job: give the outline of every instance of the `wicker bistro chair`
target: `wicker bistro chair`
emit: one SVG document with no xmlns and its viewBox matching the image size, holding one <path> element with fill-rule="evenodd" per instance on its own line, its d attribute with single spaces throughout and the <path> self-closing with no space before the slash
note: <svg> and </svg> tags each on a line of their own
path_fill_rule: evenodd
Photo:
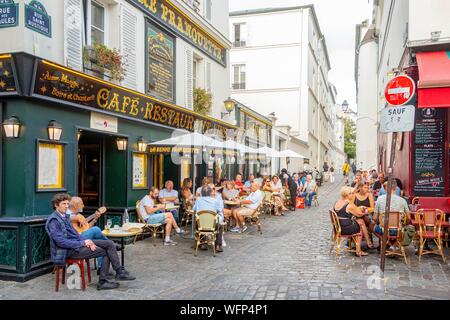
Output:
<svg viewBox="0 0 450 320">
<path fill-rule="evenodd" d="M 443 236 L 442 225 L 445 220 L 445 214 L 442 210 L 436 209 L 420 209 L 416 214 L 416 220 L 419 225 L 419 263 L 423 254 L 440 254 L 445 264 L 447 262 L 443 253 Z M 437 246 L 437 251 L 432 249 L 430 250 L 424 250 L 424 247 L 426 240 L 433 240 Z"/>
<path fill-rule="evenodd" d="M 260 218 L 264 203 L 263 204 L 263 200 L 259 206 L 258 206 L 253 215 L 249 216 L 244 216 L 244 221 L 247 222 L 251 225 L 255 225 L 257 226 L 257 230 L 262 234 L 261 224 L 261 220 Z"/>
<path fill-rule="evenodd" d="M 315 194 L 313 197 L 312 201 L 315 207 L 319 206 L 318 195 L 318 185 L 316 185 L 314 190 Z"/>
<path fill-rule="evenodd" d="M 181 201 L 181 205 L 182 217 L 180 225 L 181 228 L 183 226 L 183 222 L 184 223 L 186 227 L 190 221 L 191 223 L 194 215 L 194 211 L 188 208 L 186 201 L 186 199 L 182 198 Z"/>
<path fill-rule="evenodd" d="M 403 223 L 401 220 L 401 216 L 400 212 L 396 211 L 389 212 L 389 217 L 387 239 L 387 247 L 385 252 L 386 256 L 391 256 L 395 255 L 402 256 L 404 259 L 407 266 L 408 263 L 404 246 L 401 245 L 404 239 L 404 234 L 403 227 L 402 223 L 406 225 L 406 212 L 404 216 Z M 380 226 L 384 227 L 384 213 L 379 213 L 379 220 Z M 389 249 L 393 246 L 398 247 L 395 249 Z"/>
<path fill-rule="evenodd" d="M 138 219 L 140 223 L 144 223 L 146 225 L 142 228 L 142 232 L 140 234 L 136 235 L 134 242 L 136 242 L 138 236 L 141 235 L 142 237 L 147 234 L 151 235 L 153 239 L 153 245 L 156 246 L 156 245 L 155 241 L 157 236 L 159 233 L 164 241 L 164 234 L 165 232 L 164 225 L 159 223 L 157 224 L 147 224 L 140 211 L 140 202 L 142 201 L 138 200 L 136 204 L 136 211 Z"/>
<path fill-rule="evenodd" d="M 342 241 L 342 239 L 348 239 L 348 247 L 347 251 L 357 253 L 357 249 L 352 249 L 352 241 L 356 244 L 356 248 L 360 248 L 360 245 L 361 231 L 358 233 L 350 235 L 341 235 L 341 228 L 338 215 L 334 210 L 329 210 L 330 218 L 332 226 L 332 230 L 330 242 L 330 248 L 329 255 L 333 250 L 336 246 L 336 257 L 338 257 Z"/>
<path fill-rule="evenodd" d="M 291 208 L 291 196 L 290 191 L 289 189 L 285 187 L 284 190 L 284 206 L 288 208 Z"/>
<path fill-rule="evenodd" d="M 263 204 L 262 213 L 264 213 L 264 220 L 266 215 L 269 215 L 270 218 L 274 209 L 274 200 L 273 193 L 272 193 L 268 191 L 264 191 L 264 195 Z"/>
<path fill-rule="evenodd" d="M 65 285 L 65 280 L 66 268 L 73 264 L 79 265 L 78 266 L 80 270 L 81 280 L 81 288 L 84 292 L 86 288 L 85 272 L 84 269 L 84 262 L 86 262 L 87 271 L 88 279 L 88 283 L 91 283 L 91 273 L 89 259 L 66 259 L 66 265 L 64 266 L 56 266 L 54 267 L 55 279 L 55 291 L 58 292 L 59 290 L 59 282 L 60 270 L 61 272 L 61 283 Z"/>
<path fill-rule="evenodd" d="M 197 256 L 199 246 L 204 245 L 212 245 L 213 255 L 214 257 L 216 254 L 215 247 L 216 237 L 218 233 L 218 227 L 219 219 L 217 213 L 210 211 L 204 211 L 195 212 L 195 250 L 194 254 Z"/>
</svg>

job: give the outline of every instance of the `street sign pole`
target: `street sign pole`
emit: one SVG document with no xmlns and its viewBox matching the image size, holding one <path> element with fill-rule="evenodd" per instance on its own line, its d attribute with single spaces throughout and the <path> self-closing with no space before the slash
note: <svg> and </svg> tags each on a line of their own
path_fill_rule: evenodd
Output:
<svg viewBox="0 0 450 320">
<path fill-rule="evenodd" d="M 384 225 L 382 242 L 381 249 L 381 256 L 380 267 L 382 274 L 384 274 L 385 264 L 385 256 L 387 244 L 387 238 L 389 222 L 389 215 L 391 203 L 391 195 L 392 195 L 391 191 L 394 178 L 393 173 L 393 166 L 395 158 L 395 150 L 397 139 L 397 132 L 394 132 L 393 135 L 391 148 L 390 161 L 388 171 L 388 183 L 386 192 L 386 205 L 384 217 Z"/>
<path fill-rule="evenodd" d="M 415 94 L 416 88 L 415 81 L 410 77 L 406 75 L 401 75 L 392 79 L 387 85 L 385 91 L 385 97 L 388 104 L 395 107 L 401 107 L 395 112 L 388 113 L 394 109 L 388 111 L 388 112 L 382 120 L 380 131 L 384 133 L 393 132 L 389 165 L 388 170 L 388 183 L 386 193 L 386 206 L 384 214 L 384 224 L 383 235 L 381 245 L 381 252 L 380 267 L 383 277 L 384 275 L 386 250 L 387 244 L 389 221 L 389 216 L 391 205 L 392 192 L 391 191 L 394 179 L 393 170 L 397 140 L 397 136 L 398 132 L 405 132 L 412 131 L 414 127 L 414 112 L 408 112 L 407 108 L 403 106 L 411 100 Z"/>
</svg>

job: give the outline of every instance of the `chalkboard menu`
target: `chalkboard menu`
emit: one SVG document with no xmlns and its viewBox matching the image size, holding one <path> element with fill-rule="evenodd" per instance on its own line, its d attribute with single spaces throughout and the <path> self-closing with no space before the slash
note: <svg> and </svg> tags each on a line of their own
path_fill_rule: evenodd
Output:
<svg viewBox="0 0 450 320">
<path fill-rule="evenodd" d="M 147 22 L 147 45 L 148 59 L 147 66 L 148 70 L 147 75 L 147 91 L 149 94 L 170 102 L 174 102 L 174 38 L 155 26 Z"/>
<path fill-rule="evenodd" d="M 414 141 L 415 148 L 414 157 L 414 183 L 413 190 L 415 196 L 445 196 L 445 154 L 446 150 L 445 141 L 445 112 L 441 109 L 435 109 L 429 108 L 427 109 L 419 109 L 416 113 L 415 138 Z"/>
</svg>

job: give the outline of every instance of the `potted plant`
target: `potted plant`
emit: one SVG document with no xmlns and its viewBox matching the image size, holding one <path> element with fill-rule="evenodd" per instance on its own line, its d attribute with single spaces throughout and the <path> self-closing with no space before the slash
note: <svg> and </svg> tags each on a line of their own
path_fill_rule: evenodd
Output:
<svg viewBox="0 0 450 320">
<path fill-rule="evenodd" d="M 198 88 L 194 88 L 193 96 L 194 100 L 194 111 L 201 114 L 205 115 L 209 115 L 211 113 L 212 103 L 212 94 L 205 90 L 206 89 Z"/>
<path fill-rule="evenodd" d="M 123 57 L 117 49 L 111 49 L 102 44 L 95 44 L 91 46 L 85 46 L 83 53 L 83 57 L 85 68 L 101 75 L 104 75 L 110 79 L 119 82 L 123 80 L 125 72 L 123 60 Z"/>
</svg>

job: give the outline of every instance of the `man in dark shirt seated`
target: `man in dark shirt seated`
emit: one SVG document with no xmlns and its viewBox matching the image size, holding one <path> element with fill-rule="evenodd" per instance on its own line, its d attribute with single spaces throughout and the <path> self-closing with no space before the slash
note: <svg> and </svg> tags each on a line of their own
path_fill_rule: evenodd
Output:
<svg viewBox="0 0 450 320">
<path fill-rule="evenodd" d="M 66 259 L 87 259 L 103 257 L 103 261 L 97 286 L 97 290 L 114 289 L 120 286 L 115 282 L 108 282 L 107 277 L 109 272 L 110 262 L 116 274 L 115 279 L 120 281 L 135 280 L 135 277 L 132 276 L 121 266 L 114 241 L 108 240 L 89 240 L 80 235 L 73 227 L 71 223 L 70 216 L 66 213 L 71 197 L 67 194 L 55 194 L 52 200 L 52 204 L 55 210 L 48 218 L 45 227 L 50 238 L 51 252 L 51 260 L 57 266 L 64 266 Z"/>
</svg>

